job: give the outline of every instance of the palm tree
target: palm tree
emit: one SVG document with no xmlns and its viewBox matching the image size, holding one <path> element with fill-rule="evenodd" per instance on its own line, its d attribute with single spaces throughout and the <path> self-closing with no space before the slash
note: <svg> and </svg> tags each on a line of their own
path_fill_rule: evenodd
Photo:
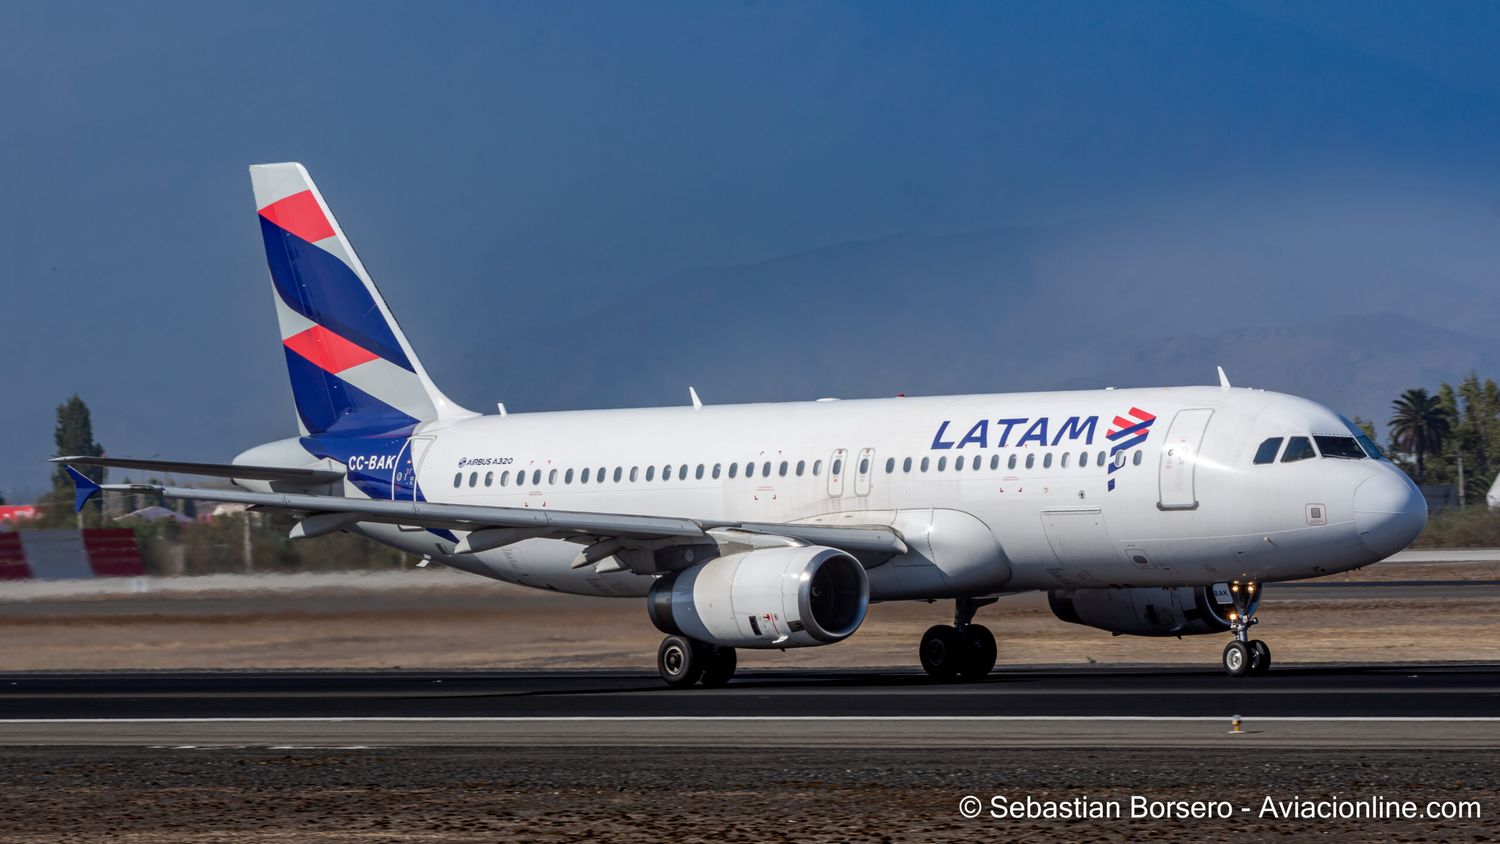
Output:
<svg viewBox="0 0 1500 844">
<path fill-rule="evenodd" d="M 1394 414 L 1389 422 L 1394 444 L 1402 451 L 1413 456 L 1416 464 L 1416 481 L 1421 484 L 1425 475 L 1425 455 L 1440 453 L 1444 439 L 1450 431 L 1450 421 L 1438 398 L 1429 394 L 1424 388 L 1414 388 L 1406 391 L 1393 404 Z"/>
</svg>

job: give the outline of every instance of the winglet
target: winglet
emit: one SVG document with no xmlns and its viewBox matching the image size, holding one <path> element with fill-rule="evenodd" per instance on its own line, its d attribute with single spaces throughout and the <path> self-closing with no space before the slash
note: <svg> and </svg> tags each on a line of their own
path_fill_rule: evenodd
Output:
<svg viewBox="0 0 1500 844">
<path fill-rule="evenodd" d="M 81 511 L 87 502 L 101 491 L 101 486 L 68 464 L 63 468 L 75 484 L 75 511 Z"/>
<path fill-rule="evenodd" d="M 703 405 L 694 387 L 690 386 L 689 389 L 692 405 L 695 410 L 701 410 Z"/>
<path fill-rule="evenodd" d="M 1222 366 L 1217 366 L 1217 373 L 1221 390 L 1226 390 L 1230 389 L 1231 385 Z"/>
</svg>

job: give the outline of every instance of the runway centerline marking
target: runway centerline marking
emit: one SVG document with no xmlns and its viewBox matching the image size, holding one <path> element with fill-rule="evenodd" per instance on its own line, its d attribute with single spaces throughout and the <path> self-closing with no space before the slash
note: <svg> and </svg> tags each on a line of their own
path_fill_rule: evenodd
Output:
<svg viewBox="0 0 1500 844">
<path fill-rule="evenodd" d="M 749 722 L 976 722 L 1039 721 L 1189 721 L 1220 722 L 1233 718 L 1234 713 L 1214 716 L 1092 715 L 1019 715 L 919 716 L 897 715 L 763 716 L 444 716 L 259 717 L 88 718 L 0 719 L 0 724 L 183 724 L 206 723 L 360 723 L 389 722 L 518 723 Z M 1261 722 L 1474 722 L 1487 723 L 1500 722 L 1500 716 L 1271 716 L 1242 715 L 1243 720 Z"/>
</svg>

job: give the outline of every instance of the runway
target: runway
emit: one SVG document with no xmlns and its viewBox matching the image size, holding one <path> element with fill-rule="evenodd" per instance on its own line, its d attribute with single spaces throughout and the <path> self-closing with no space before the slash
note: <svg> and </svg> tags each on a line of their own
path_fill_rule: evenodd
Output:
<svg viewBox="0 0 1500 844">
<path fill-rule="evenodd" d="M 1231 679 L 1210 668 L 1007 669 L 978 684 L 936 685 L 917 672 L 745 672 L 725 689 L 668 691 L 653 674 L 606 671 L 374 671 L 19 674 L 0 676 L 0 744 L 491 744 L 790 745 L 867 743 L 873 733 L 890 745 L 1132 745 L 1221 743 L 1229 735 L 1231 717 L 1239 715 L 1250 740 L 1306 746 L 1500 747 L 1500 665 L 1416 665 L 1371 667 L 1291 667 L 1260 678 Z"/>
</svg>

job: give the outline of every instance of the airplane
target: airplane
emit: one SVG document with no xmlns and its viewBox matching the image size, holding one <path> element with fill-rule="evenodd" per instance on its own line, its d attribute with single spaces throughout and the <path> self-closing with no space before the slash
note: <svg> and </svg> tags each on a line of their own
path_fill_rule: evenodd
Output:
<svg viewBox="0 0 1500 844">
<path fill-rule="evenodd" d="M 1230 676 L 1262 675 L 1270 669 L 1270 647 L 1250 636 L 1264 583 L 1322 576 L 1372 564 L 1406 547 L 1426 525 L 1426 503 L 1416 486 L 1348 419 L 1312 400 L 1231 385 L 1220 368 L 1219 385 L 709 406 L 690 388 L 691 402 L 680 407 L 482 414 L 458 406 L 434 384 L 306 169 L 296 162 L 250 167 L 300 435 L 252 447 L 225 464 L 61 456 L 75 482 L 77 508 L 102 491 L 148 491 L 175 498 L 237 503 L 296 516 L 293 539 L 352 532 L 460 570 L 525 586 L 583 595 L 644 599 L 647 617 L 663 635 L 656 666 L 669 687 L 720 686 L 735 674 L 738 650 L 829 646 L 856 634 L 874 601 L 954 601 L 953 623 L 927 629 L 917 648 L 922 668 L 937 681 L 974 681 L 992 672 L 997 642 L 974 614 L 1006 594 L 1044 591 L 1057 618 L 1121 635 L 1166 636 L 1229 634 L 1221 665 Z M 131 484 L 100 486 L 75 469 L 83 465 L 228 477 L 234 490 Z"/>
</svg>

